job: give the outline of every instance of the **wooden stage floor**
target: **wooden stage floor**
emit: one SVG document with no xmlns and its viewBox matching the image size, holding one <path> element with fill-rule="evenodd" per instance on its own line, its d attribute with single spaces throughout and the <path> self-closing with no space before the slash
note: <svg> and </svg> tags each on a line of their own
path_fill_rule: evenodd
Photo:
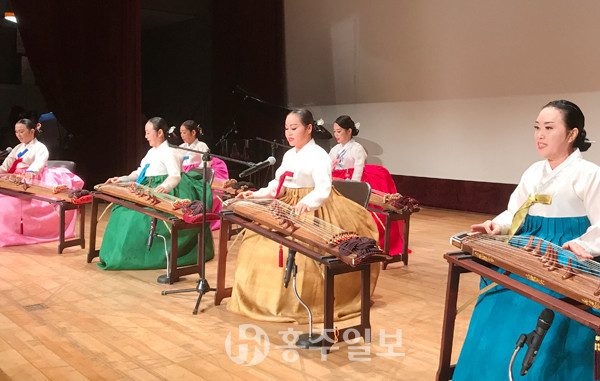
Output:
<svg viewBox="0 0 600 381">
<path fill-rule="evenodd" d="M 227 312 L 225 305 L 213 306 L 214 291 L 203 296 L 198 315 L 191 314 L 198 297 L 196 292 L 161 296 L 161 290 L 195 287 L 197 276 L 189 276 L 175 285 L 160 285 L 155 280 L 165 270 L 121 271 L 103 271 L 96 266 L 97 258 L 90 264 L 86 263 L 87 248 L 69 247 L 59 256 L 56 242 L 27 246 L 0 248 L 0 379 L 29 380 L 122 380 L 126 379 L 149 380 L 281 380 L 323 380 L 356 379 L 433 380 L 437 371 L 448 265 L 442 257 L 445 252 L 456 250 L 449 244 L 449 237 L 491 217 L 480 214 L 426 208 L 413 215 L 411 222 L 409 265 L 405 267 L 401 262 L 392 264 L 380 274 L 371 311 L 372 341 L 368 346 L 362 342 L 338 342 L 330 354 L 322 356 L 320 351 L 297 349 L 289 344 L 289 337 L 308 330 L 308 325 L 258 322 Z M 457 318 L 454 356 L 456 360 L 473 309 L 473 304 Z M 462 277 L 459 305 L 477 292 L 478 278 L 471 273 Z M 206 263 L 207 281 L 216 287 L 216 259 Z M 231 286 L 237 242 L 229 254 L 227 283 Z M 350 320 L 335 324 L 342 328 L 356 322 Z M 104 230 L 108 215 L 99 224 L 100 234 Z M 253 336 L 261 330 L 267 336 Z"/>
</svg>

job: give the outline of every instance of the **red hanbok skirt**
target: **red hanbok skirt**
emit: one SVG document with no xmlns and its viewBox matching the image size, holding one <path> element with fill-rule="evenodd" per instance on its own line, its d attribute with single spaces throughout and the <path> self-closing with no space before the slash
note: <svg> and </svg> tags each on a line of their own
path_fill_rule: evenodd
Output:
<svg viewBox="0 0 600 381">
<path fill-rule="evenodd" d="M 369 183 L 372 189 L 387 193 L 397 193 L 396 187 L 391 175 L 387 169 L 381 166 L 375 165 L 365 165 L 361 181 Z M 390 255 L 397 255 L 403 253 L 403 243 L 404 221 L 392 221 L 390 228 Z M 385 215 L 381 213 L 377 213 L 371 212 L 379 231 L 379 244 L 382 249 L 384 247 L 385 231 Z M 344 169 L 342 170 L 334 170 L 332 174 L 333 178 L 348 180 L 352 178 L 354 169 Z"/>
</svg>

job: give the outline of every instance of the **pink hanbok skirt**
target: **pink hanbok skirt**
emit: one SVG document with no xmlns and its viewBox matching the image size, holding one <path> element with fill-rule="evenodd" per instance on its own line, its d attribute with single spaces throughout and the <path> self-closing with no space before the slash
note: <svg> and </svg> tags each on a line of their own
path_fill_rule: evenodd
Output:
<svg viewBox="0 0 600 381">
<path fill-rule="evenodd" d="M 43 201 L 9 196 L 0 194 L 0 247 L 26 245 L 59 240 L 59 216 L 58 207 Z M 79 177 L 65 168 L 46 168 L 39 175 L 33 178 L 46 186 L 66 185 L 71 189 L 82 189 L 84 182 Z M 77 217 L 76 210 L 66 211 L 65 218 L 65 239 L 74 237 Z M 24 173 L 25 169 L 19 169 L 14 173 Z"/>
<path fill-rule="evenodd" d="M 396 187 L 392 177 L 388 170 L 382 166 L 372 165 L 365 165 L 361 180 L 370 184 L 372 189 L 387 193 L 397 193 Z M 390 255 L 397 255 L 402 253 L 403 245 L 404 221 L 392 221 L 390 227 Z M 383 250 L 385 237 L 385 224 L 386 218 L 384 214 L 371 212 L 379 231 L 379 245 Z M 334 170 L 332 174 L 333 178 L 351 180 L 354 169 L 344 169 L 342 170 Z"/>
<path fill-rule="evenodd" d="M 211 159 L 211 167 L 214 171 L 214 178 L 222 180 L 229 180 L 228 170 L 225 162 L 219 158 L 213 157 Z M 215 193 L 213 193 L 213 213 L 219 213 L 222 209 L 222 203 Z M 190 169 L 200 167 L 201 163 L 195 163 L 193 164 L 184 166 L 183 170 L 187 173 Z M 220 220 L 216 220 L 211 222 L 211 230 L 215 231 L 220 228 Z"/>
</svg>

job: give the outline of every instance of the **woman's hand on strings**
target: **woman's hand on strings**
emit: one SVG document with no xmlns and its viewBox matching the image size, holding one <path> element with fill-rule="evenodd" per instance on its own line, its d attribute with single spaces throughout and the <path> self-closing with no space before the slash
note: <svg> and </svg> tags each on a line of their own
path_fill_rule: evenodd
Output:
<svg viewBox="0 0 600 381">
<path fill-rule="evenodd" d="M 154 192 L 157 193 L 167 193 L 167 192 L 164 186 L 161 185 L 159 186 L 155 188 L 154 187 Z"/>
<path fill-rule="evenodd" d="M 254 195 L 252 191 L 246 191 L 244 192 L 238 193 L 235 198 L 250 199 L 254 198 Z"/>
<path fill-rule="evenodd" d="M 485 233 L 491 235 L 499 235 L 501 232 L 501 226 L 498 224 L 490 220 L 488 220 L 483 223 L 479 224 L 475 224 L 471 226 L 470 231 L 476 233 Z"/>
<path fill-rule="evenodd" d="M 32 172 L 27 172 L 23 175 L 25 179 L 25 180 L 30 181 L 32 180 L 34 173 Z"/>
<path fill-rule="evenodd" d="M 593 256 L 586 250 L 580 245 L 578 243 L 571 241 L 570 241 L 563 244 L 562 248 L 568 250 L 572 252 L 576 255 L 582 258 L 587 259 L 593 259 Z"/>
<path fill-rule="evenodd" d="M 114 183 L 118 183 L 122 181 L 121 180 L 120 177 L 113 177 L 108 179 L 107 179 L 105 183 L 106 184 Z"/>
<path fill-rule="evenodd" d="M 294 208 L 296 215 L 300 215 L 304 213 L 305 212 L 309 211 L 309 206 L 303 203 L 298 203 Z"/>
</svg>

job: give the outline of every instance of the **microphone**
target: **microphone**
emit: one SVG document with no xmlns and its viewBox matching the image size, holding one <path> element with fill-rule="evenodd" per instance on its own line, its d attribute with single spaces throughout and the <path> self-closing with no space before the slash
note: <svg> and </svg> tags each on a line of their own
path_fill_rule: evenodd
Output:
<svg viewBox="0 0 600 381">
<path fill-rule="evenodd" d="M 284 279 L 284 287 L 287 288 L 289 283 L 293 268 L 295 267 L 295 257 L 296 251 L 291 249 L 289 249 Z"/>
<path fill-rule="evenodd" d="M 151 249 L 154 237 L 156 234 L 156 226 L 157 220 L 156 218 L 152 218 L 147 244 L 149 252 Z"/>
<path fill-rule="evenodd" d="M 546 307 L 541 313 L 538 319 L 537 325 L 534 331 L 529 334 L 526 341 L 528 348 L 523 360 L 520 375 L 523 376 L 527 373 L 533 362 L 538 352 L 543 339 L 546 333 L 552 324 L 554 316 L 554 312 Z"/>
<path fill-rule="evenodd" d="M 239 175 L 240 178 L 248 176 L 262 169 L 275 164 L 276 163 L 276 159 L 272 156 L 271 156 L 267 159 L 259 163 L 255 164 L 249 168 L 241 172 Z"/>
<path fill-rule="evenodd" d="M 11 152 L 13 148 L 11 147 L 7 147 L 6 149 L 0 152 L 0 156 L 6 155 L 10 153 Z"/>
</svg>

